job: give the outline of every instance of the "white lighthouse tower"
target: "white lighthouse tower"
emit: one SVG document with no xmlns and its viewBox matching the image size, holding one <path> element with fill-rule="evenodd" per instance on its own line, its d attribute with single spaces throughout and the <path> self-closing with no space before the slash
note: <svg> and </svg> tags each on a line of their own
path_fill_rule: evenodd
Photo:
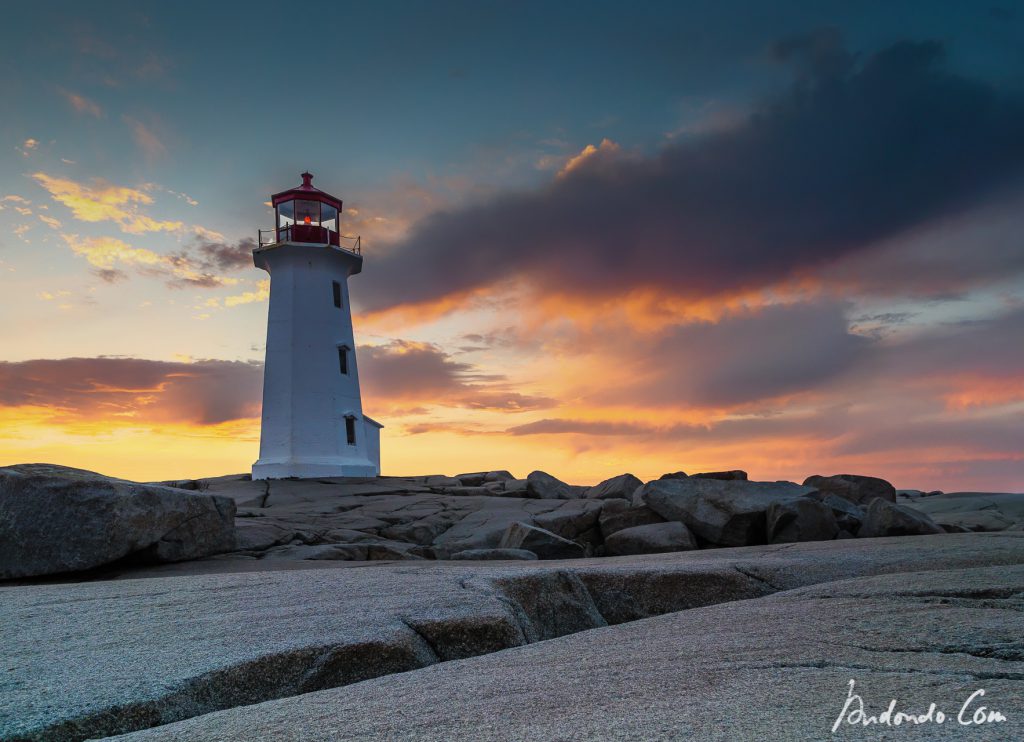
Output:
<svg viewBox="0 0 1024 742">
<path fill-rule="evenodd" d="M 382 426 L 363 414 L 347 281 L 349 276 L 360 273 L 363 261 L 358 237 L 353 244 L 339 234 L 342 201 L 312 186 L 312 174 L 302 173 L 302 185 L 272 196 L 276 222 L 274 230 L 260 231 L 259 245 L 254 251 L 254 263 L 271 276 L 259 461 L 252 466 L 252 479 L 296 477 L 363 477 L 380 475 L 379 431 Z"/>
</svg>

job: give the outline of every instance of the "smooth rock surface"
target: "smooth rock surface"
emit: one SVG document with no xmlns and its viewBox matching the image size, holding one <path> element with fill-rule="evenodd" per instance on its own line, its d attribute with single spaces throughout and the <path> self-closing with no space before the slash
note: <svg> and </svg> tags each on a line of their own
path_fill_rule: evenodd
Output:
<svg viewBox="0 0 1024 742">
<path fill-rule="evenodd" d="M 906 504 L 928 515 L 937 523 L 944 526 L 960 526 L 972 531 L 995 531 L 1007 529 L 1024 522 L 1024 493 L 1004 493 L 952 492 L 916 499 Z"/>
<path fill-rule="evenodd" d="M 1024 645 L 1020 632 L 1024 590 L 1024 568 L 1015 566 L 879 576 L 818 585 L 757 599 L 700 608 L 571 635 L 498 653 L 436 665 L 349 686 L 216 713 L 125 737 L 134 741 L 204 742 L 208 740 L 389 739 L 446 740 L 703 740 L 738 742 L 769 740 L 1012 740 L 1024 738 Z M 867 715 L 879 715 L 897 698 L 896 711 L 924 716 L 932 703 L 946 716 L 946 722 L 862 727 L 842 714 L 849 693 L 862 697 Z M 1001 712 L 1006 720 L 972 725 L 979 708 Z"/>
<path fill-rule="evenodd" d="M 131 556 L 144 561 L 169 562 L 193 559 L 235 549 L 235 503 L 228 498 L 163 486 L 129 482 L 82 470 L 42 464 L 22 465 L 0 469 L 0 579 L 20 578 L 92 569 Z"/>
<path fill-rule="evenodd" d="M 1024 532 L 821 542 L 563 562 L 452 563 L 410 562 L 346 567 L 344 562 L 268 562 L 213 559 L 134 571 L 152 578 L 4 587 L 0 591 L 0 620 L 5 672 L 0 673 L 0 738 L 27 736 L 74 740 L 143 728 L 230 707 L 326 688 L 603 626 L 858 576 L 1024 563 Z M 694 676 L 694 663 L 715 660 L 724 672 L 743 671 L 743 653 L 720 637 L 721 630 L 796 666 L 746 683 L 792 705 L 808 695 L 770 682 L 792 671 L 804 678 L 822 662 L 867 666 L 836 651 L 858 637 L 854 621 L 873 614 L 871 606 L 859 598 L 857 610 L 847 618 L 834 600 L 820 611 L 834 627 L 818 634 L 815 611 L 777 617 L 786 630 L 778 634 L 772 607 L 754 601 L 749 615 L 731 603 L 705 623 L 672 624 L 668 636 L 659 635 L 648 620 L 633 626 L 641 645 L 613 637 L 560 655 L 547 643 L 522 666 L 506 652 L 492 660 L 512 673 L 501 691 L 470 692 L 441 710 L 437 730 L 408 728 L 421 713 L 412 696 L 378 687 L 366 696 L 349 685 L 324 709 L 323 728 L 312 718 L 294 719 L 296 726 L 232 733 L 186 727 L 198 739 L 320 738 L 325 735 L 388 737 L 387 725 L 395 724 L 393 738 L 419 735 L 552 739 L 572 735 L 548 724 L 522 726 L 518 709 L 551 709 L 551 716 L 567 720 L 563 696 L 552 695 L 538 674 L 566 675 L 565 690 L 593 721 L 596 736 L 609 717 L 651 722 L 646 737 L 675 734 L 695 708 L 722 698 L 710 676 Z M 927 611 L 886 621 L 907 643 L 945 635 L 924 621 L 950 608 L 937 596 Z M 444 713 L 469 719 L 475 707 L 492 723 L 500 716 L 510 727 L 466 726 L 462 733 L 445 727 Z M 973 658 L 946 654 L 945 677 L 970 671 Z M 420 690 L 466 689 L 458 680 L 430 675 Z M 256 723 L 267 706 L 245 706 L 228 716 Z M 963 631 L 976 632 L 989 620 L 980 615 L 957 615 Z M 663 675 L 652 654 L 679 645 L 666 661 L 678 675 Z M 591 677 L 603 690 L 574 685 L 577 673 Z M 845 679 L 827 694 L 829 708 L 839 703 Z M 893 663 L 922 661 L 917 652 L 893 655 Z M 764 707 L 780 720 L 793 718 L 774 704 Z M 1004 595 L 978 584 L 978 597 Z M 924 582 L 900 578 L 906 591 Z M 162 726 L 150 738 L 178 733 Z M 621 734 L 642 738 L 639 726 Z M 386 702 L 394 713 L 376 711 Z"/>
</svg>

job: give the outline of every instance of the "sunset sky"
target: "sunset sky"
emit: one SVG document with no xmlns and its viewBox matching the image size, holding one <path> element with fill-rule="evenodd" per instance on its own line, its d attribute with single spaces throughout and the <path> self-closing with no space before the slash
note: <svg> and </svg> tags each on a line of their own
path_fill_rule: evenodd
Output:
<svg viewBox="0 0 1024 742">
<path fill-rule="evenodd" d="M 1024 12 L 1015 3 L 718 1 L 714 3 L 262 3 L 6 3 L 0 38 L 0 464 L 43 460 L 143 480 L 246 472 L 257 457 L 268 278 L 250 260 L 256 229 L 273 226 L 266 200 L 312 170 L 317 186 L 345 200 L 341 231 L 362 236 L 365 270 L 351 281 L 365 411 L 381 422 L 384 474 L 426 474 L 507 468 L 520 477 L 537 468 L 582 485 L 627 471 L 647 480 L 665 472 L 741 468 L 766 481 L 844 472 L 880 475 L 905 488 L 1024 491 Z"/>
</svg>

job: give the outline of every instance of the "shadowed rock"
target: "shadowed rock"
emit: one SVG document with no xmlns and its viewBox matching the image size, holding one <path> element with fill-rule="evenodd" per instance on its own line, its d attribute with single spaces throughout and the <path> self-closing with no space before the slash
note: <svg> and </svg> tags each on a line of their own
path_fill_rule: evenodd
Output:
<svg viewBox="0 0 1024 742">
<path fill-rule="evenodd" d="M 510 525 L 503 536 L 498 548 L 503 549 L 524 549 L 533 552 L 541 559 L 568 559 L 584 557 L 584 548 L 579 544 L 544 529 L 519 522 Z"/>
<path fill-rule="evenodd" d="M 529 497 L 541 499 L 574 499 L 579 496 L 572 486 L 542 471 L 534 471 L 527 476 L 527 491 Z"/>
<path fill-rule="evenodd" d="M 807 497 L 801 497 L 790 500 L 774 502 L 769 505 L 766 516 L 767 520 L 767 543 L 787 543 L 830 540 L 836 537 L 840 529 L 831 508 L 823 502 Z"/>
<path fill-rule="evenodd" d="M 585 497 L 591 499 L 631 499 L 636 490 L 644 483 L 632 474 L 627 473 L 606 480 L 586 490 Z"/>
<path fill-rule="evenodd" d="M 487 483 L 491 483 L 502 482 L 516 479 L 510 472 L 503 470 L 497 470 L 495 471 L 467 473 L 455 475 L 455 479 L 458 479 L 464 486 L 481 486 Z"/>
<path fill-rule="evenodd" d="M 696 478 L 713 479 L 727 481 L 744 481 L 748 480 L 748 476 L 746 472 L 741 470 L 732 470 L 726 471 L 698 473 L 691 476 Z"/>
<path fill-rule="evenodd" d="M 617 531 L 638 526 L 666 522 L 664 518 L 648 507 L 644 506 L 635 507 L 629 500 L 606 500 L 600 512 L 599 521 L 600 530 L 605 539 Z"/>
<path fill-rule="evenodd" d="M 925 514 L 910 507 L 889 502 L 881 498 L 877 498 L 868 505 L 864 521 L 857 536 L 865 538 L 888 536 L 927 535 L 945 533 L 944 529 Z"/>
<path fill-rule="evenodd" d="M 687 473 L 682 471 L 678 471 L 676 472 L 672 472 L 661 475 L 660 480 L 679 479 L 684 479 L 688 478 Z"/>
<path fill-rule="evenodd" d="M 883 479 L 868 476 L 844 474 L 829 476 L 813 475 L 804 480 L 804 485 L 818 490 L 822 497 L 829 494 L 837 495 L 863 507 L 868 505 L 874 498 L 881 498 L 891 502 L 896 502 L 896 490 L 890 483 Z"/>
<path fill-rule="evenodd" d="M 690 531 L 682 523 L 674 521 L 637 526 L 617 531 L 605 540 L 606 554 L 613 556 L 651 554 L 693 550 L 697 548 L 697 543 Z"/>
<path fill-rule="evenodd" d="M 822 499 L 823 503 L 830 507 L 840 529 L 854 535 L 858 532 L 865 516 L 864 510 L 847 499 L 830 493 Z"/>
</svg>

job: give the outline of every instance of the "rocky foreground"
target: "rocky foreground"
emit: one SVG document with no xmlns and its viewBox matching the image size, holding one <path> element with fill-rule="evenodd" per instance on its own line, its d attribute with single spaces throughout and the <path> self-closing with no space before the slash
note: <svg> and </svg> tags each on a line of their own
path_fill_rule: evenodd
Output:
<svg viewBox="0 0 1024 742">
<path fill-rule="evenodd" d="M 846 475 L 808 478 L 804 484 L 748 482 L 740 471 L 689 477 L 679 472 L 645 484 L 626 474 L 590 488 L 575 487 L 538 472 L 521 481 L 502 471 L 443 477 L 253 482 L 242 476 L 143 485 L 43 464 L 0 469 L 0 621 L 0 739 L 79 740 L 126 733 L 126 739 L 216 740 L 339 739 L 519 740 L 524 739 L 1024 739 L 1024 495 L 897 492 L 884 480 Z M 895 697 L 898 710 L 922 719 L 895 727 L 861 722 L 884 711 Z M 843 714 L 851 679 L 865 709 Z"/>
<path fill-rule="evenodd" d="M 504 471 L 445 476 L 253 481 L 246 475 L 150 484 L 129 482 L 75 469 L 33 463 L 0 470 L 0 580 L 191 560 L 216 555 L 219 561 L 274 562 L 409 560 L 564 559 L 661 553 L 725 547 L 958 532 L 1010 530 L 1024 526 L 1024 494 L 962 493 L 902 496 L 885 480 L 857 475 L 811 476 L 802 483 L 749 481 L 741 470 L 688 476 L 680 471 L 646 483 L 627 473 L 590 487 L 572 486 L 540 471 L 521 480 Z"/>
</svg>

